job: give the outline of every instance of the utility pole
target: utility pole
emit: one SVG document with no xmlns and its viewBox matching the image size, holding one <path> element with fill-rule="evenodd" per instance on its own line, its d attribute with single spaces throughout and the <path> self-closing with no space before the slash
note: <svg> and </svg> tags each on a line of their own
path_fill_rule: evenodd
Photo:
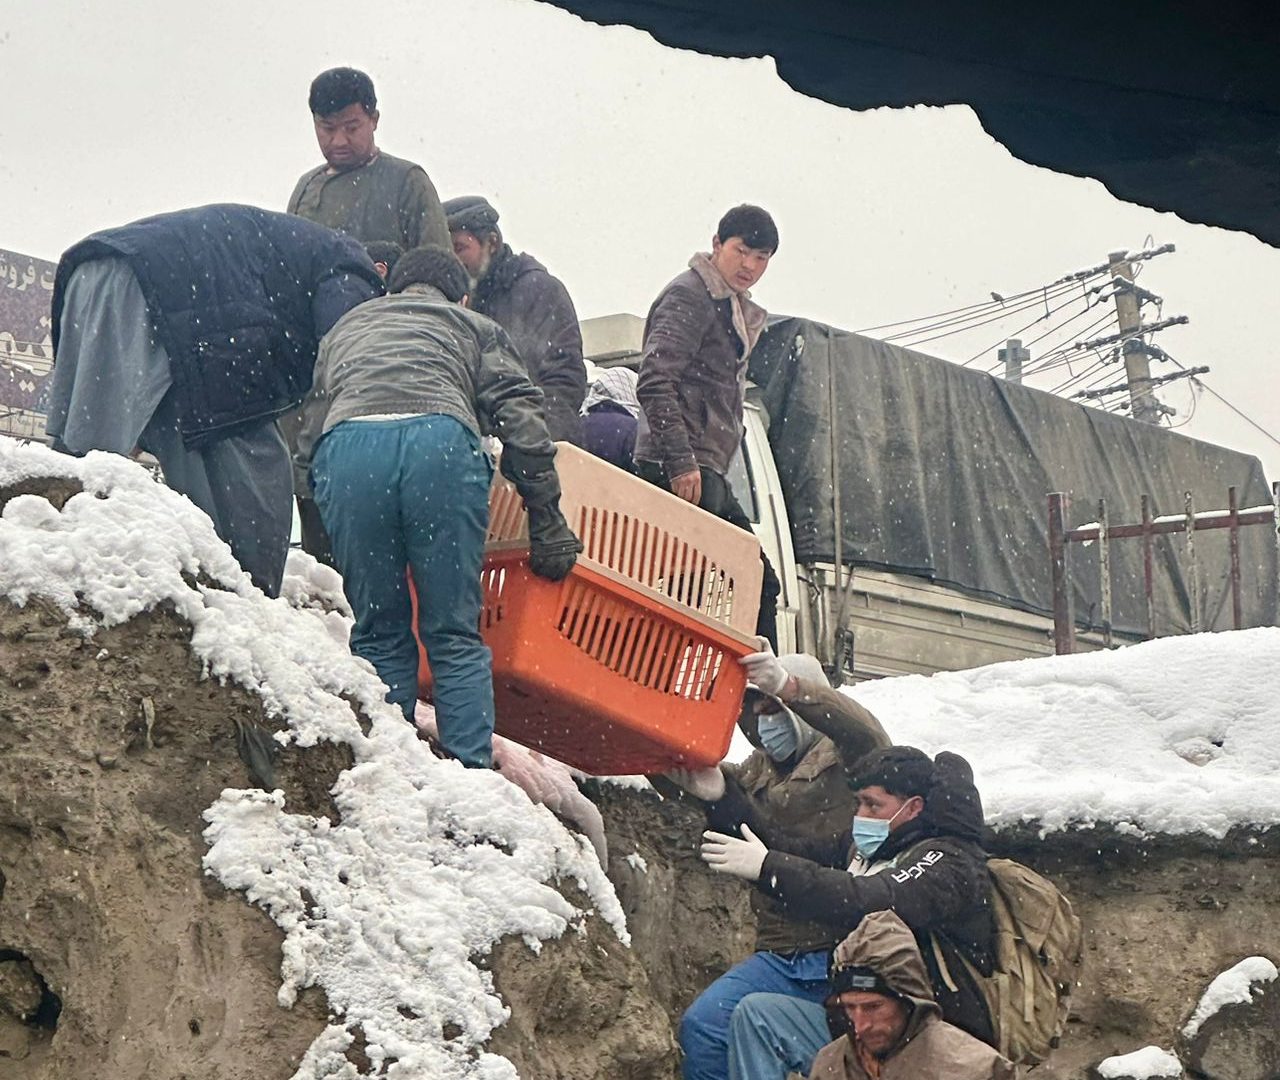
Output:
<svg viewBox="0 0 1280 1080">
<path fill-rule="evenodd" d="M 1023 365 L 1030 362 L 1030 351 L 1022 346 L 1021 339 L 1011 338 L 1006 341 L 1006 346 L 998 351 L 998 357 L 1004 366 L 1004 377 L 1006 381 L 1021 385 Z"/>
<path fill-rule="evenodd" d="M 1145 345 L 1139 333 L 1141 325 L 1138 295 L 1133 287 L 1134 277 L 1133 264 L 1127 260 L 1127 250 L 1109 253 L 1109 268 L 1112 279 L 1127 283 L 1118 286 L 1114 295 L 1119 328 L 1122 335 L 1127 335 L 1122 344 L 1133 419 L 1147 423 L 1158 424 L 1161 416 L 1161 409 L 1152 389 L 1149 360 Z"/>
</svg>

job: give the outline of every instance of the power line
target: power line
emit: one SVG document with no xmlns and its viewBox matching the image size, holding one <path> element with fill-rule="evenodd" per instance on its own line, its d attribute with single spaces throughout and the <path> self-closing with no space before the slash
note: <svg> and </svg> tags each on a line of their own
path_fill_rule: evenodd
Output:
<svg viewBox="0 0 1280 1080">
<path fill-rule="evenodd" d="M 1192 374 L 1191 381 L 1209 393 L 1272 442 L 1280 447 L 1280 440 L 1273 434 L 1208 385 Z M 1190 370 L 1173 356 L 1166 357 L 1185 372 Z"/>
<path fill-rule="evenodd" d="M 1089 315 L 1092 309 L 1087 306 L 1076 314 L 1058 323 L 1030 341 L 1024 343 L 1024 348 L 1029 348 L 1047 337 L 1057 333 L 1078 320 Z M 1044 362 L 1046 358 L 1052 356 L 1056 350 L 1051 350 L 1039 361 L 1031 362 L 1023 371 L 1024 378 L 1047 370 L 1056 365 Z M 1094 322 L 1081 333 L 1087 334 L 1098 326 L 1114 317 L 1111 312 L 1107 312 L 1102 318 Z M 997 364 L 987 369 L 988 373 L 994 372 L 999 366 L 998 360 Z"/>
<path fill-rule="evenodd" d="M 884 340 L 897 342 L 905 347 L 912 347 L 930 341 L 979 328 L 1037 307 L 1051 299 L 1056 299 L 1069 292 L 1074 292 L 1074 286 L 1070 283 L 1054 289 L 1038 291 L 1033 295 L 1024 297 L 1018 302 L 1007 301 L 998 308 L 919 327 L 893 335 L 888 335 Z M 935 330 L 945 330 L 931 337 L 917 337 Z M 910 341 L 898 340 L 906 338 L 914 339 Z"/>
<path fill-rule="evenodd" d="M 990 352 L 999 348 L 1008 337 L 1014 337 L 1029 329 L 1053 314 L 1077 302 L 1073 296 L 1073 299 L 1046 311 L 1044 315 L 1039 316 L 1024 326 L 1008 334 L 996 343 L 981 350 L 959 366 L 966 367 Z"/>
<path fill-rule="evenodd" d="M 1092 374 L 1106 366 L 1106 361 L 1101 359 L 1078 374 L 1071 376 L 1047 392 L 1054 394 L 1058 394 L 1075 384 L 1087 378 Z"/>
</svg>

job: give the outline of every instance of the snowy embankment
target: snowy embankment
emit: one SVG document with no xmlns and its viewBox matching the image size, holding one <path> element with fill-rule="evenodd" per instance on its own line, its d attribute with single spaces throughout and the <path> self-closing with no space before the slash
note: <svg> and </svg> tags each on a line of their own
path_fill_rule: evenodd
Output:
<svg viewBox="0 0 1280 1080">
<path fill-rule="evenodd" d="M 1114 651 L 1009 662 L 964 672 L 904 677 L 860 685 L 848 692 L 877 715 L 895 742 L 919 746 L 931 754 L 945 749 L 960 753 L 972 763 L 988 823 L 997 828 L 1035 822 L 1043 832 L 1105 824 L 1137 834 L 1203 834 L 1220 839 L 1234 826 L 1266 828 L 1280 823 L 1280 628 L 1160 639 Z"/>
<path fill-rule="evenodd" d="M 350 745 L 356 765 L 341 775 L 333 791 L 341 823 L 291 813 L 280 792 L 228 790 L 206 811 L 206 871 L 266 909 L 285 933 L 280 1003 L 290 1005 L 300 988 L 321 985 L 337 1018 L 309 1050 L 296 1078 L 355 1076 L 343 1053 L 359 1026 L 375 1071 L 388 1061 L 387 1077 L 515 1077 L 506 1059 L 477 1051 L 506 1013 L 488 974 L 471 963 L 505 935 L 522 935 L 532 947 L 579 924 L 584 916 L 551 885 L 556 881 L 577 882 L 596 912 L 627 940 L 621 907 L 590 846 L 496 773 L 469 771 L 434 757 L 396 710 L 382 701 L 383 688 L 367 664 L 350 657 L 340 619 L 267 598 L 253 588 L 203 514 L 132 462 L 99 452 L 78 460 L 0 437 L 0 488 L 37 478 L 71 477 L 84 487 L 59 510 L 40 495 L 13 496 L 0 514 L 0 593 L 19 605 L 40 596 L 63 608 L 73 626 L 88 634 L 168 602 L 192 626 L 192 648 L 209 675 L 258 692 L 268 713 L 285 723 L 277 740 L 306 747 L 325 740 Z M 298 604 L 314 582 L 295 580 L 286 593 Z M 365 733 L 344 697 L 357 703 L 370 723 Z"/>
</svg>

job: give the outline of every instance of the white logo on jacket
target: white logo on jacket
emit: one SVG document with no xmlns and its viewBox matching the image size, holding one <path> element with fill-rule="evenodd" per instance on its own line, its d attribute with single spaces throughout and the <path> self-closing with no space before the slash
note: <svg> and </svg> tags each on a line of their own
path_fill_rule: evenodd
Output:
<svg viewBox="0 0 1280 1080">
<path fill-rule="evenodd" d="M 912 879 L 921 877 L 926 870 L 941 860 L 945 853 L 938 850 L 930 850 L 922 856 L 920 860 L 911 866 L 894 871 L 892 875 L 893 880 L 899 883 L 903 883 Z"/>
</svg>

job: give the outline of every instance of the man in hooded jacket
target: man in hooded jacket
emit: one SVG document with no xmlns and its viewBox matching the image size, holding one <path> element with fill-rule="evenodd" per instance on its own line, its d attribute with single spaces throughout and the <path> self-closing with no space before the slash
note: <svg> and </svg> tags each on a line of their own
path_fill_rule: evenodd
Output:
<svg viewBox="0 0 1280 1080">
<path fill-rule="evenodd" d="M 915 936 L 943 1017 L 985 1043 L 995 1044 L 994 1030 L 982 990 L 969 973 L 966 959 L 985 977 L 993 971 L 994 931 L 986 856 L 980 844 L 984 816 L 969 764 L 960 756 L 944 751 L 933 760 L 916 748 L 895 745 L 867 755 L 851 782 L 858 794 L 859 811 L 853 822 L 854 849 L 850 850 L 848 831 L 826 835 L 785 830 L 746 802 L 723 801 L 710 816 L 715 831 L 706 832 L 701 856 L 714 870 L 745 878 L 795 918 L 821 919 L 837 927 L 839 935 L 850 933 L 869 913 L 891 910 L 897 913 Z M 737 1008 L 752 1025 L 770 1028 L 778 1041 L 791 1047 L 801 1072 L 822 1043 L 813 1038 L 823 1011 L 810 1001 L 780 1003 L 773 992 L 744 997 Z M 796 1016 L 807 1012 L 813 1022 L 804 1030 L 797 1030 Z M 743 840 L 728 834 L 741 830 Z"/>
<path fill-rule="evenodd" d="M 705 802 L 709 820 L 716 822 L 750 813 L 753 820 L 768 819 L 787 829 L 847 833 L 854 800 L 847 779 L 870 752 L 891 742 L 876 718 L 851 698 L 830 688 L 819 661 L 803 653 L 776 657 L 761 638 L 762 650 L 743 659 L 751 685 L 738 724 L 756 750 L 740 764 L 674 774 L 669 779 Z M 686 1080 L 711 1080 L 726 1075 L 730 1018 L 742 997 L 766 990 L 796 995 L 819 1008 L 826 995 L 828 956 L 843 932 L 823 919 L 799 918 L 766 894 L 756 891 L 751 898 L 757 926 L 755 953 L 711 984 L 687 1009 L 679 1027 Z"/>
<path fill-rule="evenodd" d="M 953 1080 L 1012 1080 L 1016 1069 L 992 1047 L 942 1019 L 914 934 L 894 912 L 882 911 L 869 914 L 835 951 L 828 1005 L 841 1012 L 849 1030 L 819 1051 L 808 1074 L 809 1080 L 917 1080 L 923 1076 Z M 766 1059 L 772 1050 L 768 1033 L 751 1029 L 746 1020 L 735 1013 L 735 1049 L 747 1049 L 750 1061 Z M 729 1075 L 746 1080 L 764 1080 L 775 1073 L 757 1070 L 734 1059 Z"/>
</svg>

